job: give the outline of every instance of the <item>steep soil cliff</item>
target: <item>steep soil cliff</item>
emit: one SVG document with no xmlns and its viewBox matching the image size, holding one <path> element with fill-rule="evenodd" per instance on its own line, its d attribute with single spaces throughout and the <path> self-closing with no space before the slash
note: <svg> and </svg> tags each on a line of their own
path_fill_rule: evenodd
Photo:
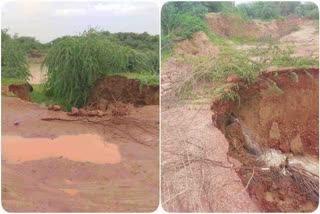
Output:
<svg viewBox="0 0 320 214">
<path fill-rule="evenodd" d="M 265 69 L 255 84 L 249 85 L 237 78 L 229 78 L 229 83 L 224 86 L 224 93 L 215 98 L 211 108 L 215 113 L 212 118 L 217 127 L 223 132 L 230 144 L 229 153 L 242 162 L 244 166 L 253 168 L 258 167 L 255 174 L 243 168 L 237 171 L 244 183 L 247 183 L 252 173 L 253 180 L 249 188 L 249 192 L 259 203 L 265 211 L 313 211 L 318 205 L 318 188 L 319 130 L 319 86 L 318 82 L 319 68 L 315 67 L 310 67 L 306 69 L 289 67 L 278 69 Z M 228 94 L 232 92 L 237 93 L 239 97 L 235 100 L 228 99 Z M 267 171 L 260 171 L 265 167 Z M 290 171 L 293 167 L 297 171 Z"/>
</svg>

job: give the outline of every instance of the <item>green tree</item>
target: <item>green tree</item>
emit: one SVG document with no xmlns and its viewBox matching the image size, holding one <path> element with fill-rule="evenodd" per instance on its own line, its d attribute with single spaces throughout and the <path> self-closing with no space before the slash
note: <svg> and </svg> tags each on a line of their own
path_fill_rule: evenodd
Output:
<svg viewBox="0 0 320 214">
<path fill-rule="evenodd" d="M 281 11 L 278 5 L 273 2 L 265 2 L 261 12 L 261 18 L 266 19 L 276 18 L 280 16 Z"/>
<path fill-rule="evenodd" d="M 18 41 L 10 36 L 7 29 L 1 30 L 1 76 L 5 78 L 16 78 L 20 79 L 27 80 L 29 79 L 31 75 L 28 68 L 27 55 L 26 53 L 20 45 Z"/>
</svg>

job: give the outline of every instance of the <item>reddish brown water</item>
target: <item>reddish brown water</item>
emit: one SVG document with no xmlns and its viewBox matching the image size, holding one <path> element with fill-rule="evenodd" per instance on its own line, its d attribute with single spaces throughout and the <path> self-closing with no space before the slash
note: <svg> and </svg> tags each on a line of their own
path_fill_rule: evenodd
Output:
<svg viewBox="0 0 320 214">
<path fill-rule="evenodd" d="M 21 163 L 27 161 L 58 157 L 63 157 L 71 160 L 83 162 L 90 162 L 98 164 L 107 164 L 105 163 L 114 164 L 120 162 L 121 157 L 117 145 L 105 143 L 100 136 L 91 134 L 83 134 L 79 135 L 65 135 L 54 139 L 42 138 L 26 138 L 15 136 L 2 136 L 2 158 L 6 160 L 10 163 Z"/>
</svg>

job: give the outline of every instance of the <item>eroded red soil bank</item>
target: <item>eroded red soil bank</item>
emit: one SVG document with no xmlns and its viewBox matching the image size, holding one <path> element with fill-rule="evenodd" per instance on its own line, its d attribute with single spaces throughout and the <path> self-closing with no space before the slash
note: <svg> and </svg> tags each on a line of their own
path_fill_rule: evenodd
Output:
<svg viewBox="0 0 320 214">
<path fill-rule="evenodd" d="M 133 79 L 129 79 L 125 77 L 117 75 L 112 76 L 106 76 L 96 81 L 94 90 L 92 92 L 89 96 L 87 104 L 87 107 L 103 110 L 103 111 L 107 109 L 109 105 L 113 103 L 118 102 L 128 103 L 136 105 L 159 105 L 159 86 L 147 85 L 142 85 L 141 81 Z"/>
<path fill-rule="evenodd" d="M 301 158 L 311 160 L 318 165 L 319 153 L 319 100 L 318 87 L 319 67 L 310 67 L 306 69 L 296 68 L 265 69 L 256 82 L 250 85 L 235 77 L 228 78 L 228 82 L 223 89 L 224 93 L 216 97 L 211 107 L 215 113 L 212 118 L 217 127 L 223 132 L 230 144 L 229 153 L 242 162 L 244 167 L 237 172 L 246 186 L 249 182 L 248 190 L 252 198 L 257 201 L 263 211 L 314 211 L 318 204 L 318 171 L 312 171 L 311 175 L 302 175 L 300 171 L 308 169 L 308 162 L 303 162 L 292 171 L 291 163 L 294 158 Z M 283 157 L 283 162 L 279 161 L 279 165 L 268 163 L 260 157 L 266 157 L 267 152 Z M 228 99 L 228 93 L 238 93 L 238 99 L 234 100 Z M 253 168 L 260 169 L 268 165 L 268 170 L 253 170 Z M 271 156 L 273 163 L 276 158 Z"/>
</svg>

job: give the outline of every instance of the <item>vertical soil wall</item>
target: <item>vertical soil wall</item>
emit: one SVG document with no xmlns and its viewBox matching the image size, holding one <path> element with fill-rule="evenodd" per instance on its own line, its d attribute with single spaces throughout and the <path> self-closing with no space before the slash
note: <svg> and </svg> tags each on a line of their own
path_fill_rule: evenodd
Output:
<svg viewBox="0 0 320 214">
<path fill-rule="evenodd" d="M 238 99 L 232 101 L 225 95 L 221 95 L 215 98 L 211 107 L 214 112 L 212 118 L 217 127 L 223 132 L 230 144 L 229 153 L 242 162 L 244 166 L 256 167 L 265 166 L 266 162 L 261 161 L 261 156 L 265 157 L 271 154 L 278 154 L 282 156 L 284 161 L 277 166 L 278 170 L 290 172 L 288 162 L 292 158 L 301 158 L 312 160 L 318 167 L 319 153 L 319 67 L 310 67 L 305 69 L 288 67 L 279 69 L 265 69 L 254 84 L 249 85 L 235 77 L 228 78 L 229 82 L 224 88 L 224 92 L 234 92 L 238 94 Z M 294 173 L 289 175 L 285 173 L 272 173 L 270 169 L 268 175 L 256 171 L 253 176 L 251 171 L 240 169 L 238 173 L 246 185 L 251 175 L 253 180 L 248 189 L 251 195 L 261 206 L 264 211 L 312 211 L 316 209 L 318 202 L 318 189 L 310 195 L 310 187 L 301 187 Z M 313 170 L 313 177 L 310 181 L 313 187 L 318 187 L 318 170 Z M 300 162 L 302 171 L 310 168 L 307 162 Z M 276 156 L 271 156 L 270 160 L 275 162 Z M 302 176 L 305 182 L 306 177 Z"/>
</svg>

